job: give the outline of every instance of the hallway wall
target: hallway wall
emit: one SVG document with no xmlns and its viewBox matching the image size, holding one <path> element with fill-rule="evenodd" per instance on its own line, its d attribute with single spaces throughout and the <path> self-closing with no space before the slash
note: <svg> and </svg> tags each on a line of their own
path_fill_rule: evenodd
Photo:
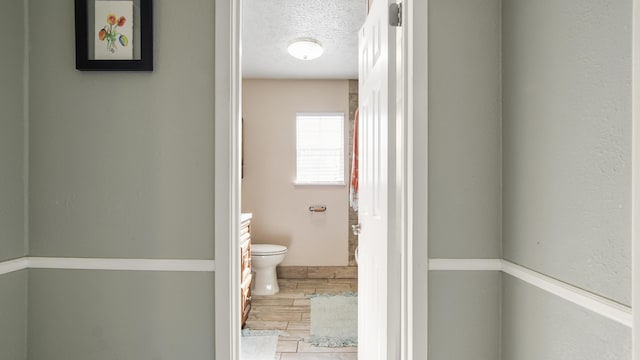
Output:
<svg viewBox="0 0 640 360">
<path fill-rule="evenodd" d="M 0 275 L 0 346 L 2 359 L 13 360 L 23 360 L 26 358 L 27 344 L 27 270 L 19 271 Z"/>
<path fill-rule="evenodd" d="M 7 260 L 23 257 L 26 253 L 25 212 L 25 154 L 24 65 L 25 35 L 23 31 L 25 24 L 23 0 L 2 0 L 0 4 L 0 14 L 7 14 L 0 23 L 0 33 L 4 34 L 0 59 L 0 108 L 3 112 L 0 116 L 0 263 Z M 0 273 L 0 357 L 10 360 L 24 359 L 26 354 L 27 288 L 27 272 L 25 270 L 6 274 Z"/>
<path fill-rule="evenodd" d="M 576 305 L 505 274 L 503 279 L 502 334 L 502 360 L 509 360 L 572 359 L 600 360 L 604 359 L 617 360 L 631 359 L 631 332 L 629 328 Z"/>
<path fill-rule="evenodd" d="M 503 246 L 505 259 L 543 274 L 625 305 L 631 302 L 631 7 L 632 1 L 603 1 L 503 0 L 503 153 L 504 191 Z M 504 274 L 503 360 L 554 358 L 571 359 L 631 359 L 630 329 L 579 308 L 509 276 Z"/>
<path fill-rule="evenodd" d="M 25 255 L 25 190 L 26 182 L 24 169 L 25 165 L 25 127 L 24 98 L 24 51 L 25 37 L 23 33 L 15 30 L 24 28 L 24 11 L 23 0 L 8 0 L 0 3 L 0 12 L 13 15 L 0 22 L 0 33 L 12 34 L 3 40 L 3 51 L 0 57 L 0 109 L 2 109 L 2 117 L 0 123 L 0 261 L 21 257 Z"/>
<path fill-rule="evenodd" d="M 496 259 L 501 257 L 501 174 L 500 59 L 501 0 L 430 0 L 429 5 L 428 33 L 429 49 L 429 135 L 428 139 L 429 205 L 429 258 L 473 259 L 480 258 Z M 464 359 L 495 360 L 500 358 L 500 304 L 501 276 L 499 271 L 429 271 L 429 360 Z"/>
<path fill-rule="evenodd" d="M 83 72 L 75 70 L 74 25 L 74 1 L 29 0 L 30 86 L 30 256 L 93 258 L 191 259 L 213 260 L 214 256 L 213 140 L 214 134 L 213 51 L 214 1 L 196 0 L 186 3 L 164 0 L 154 0 L 154 72 Z M 213 359 L 214 277 L 213 272 L 129 271 L 30 269 L 29 273 L 28 360 L 129 359 Z"/>
<path fill-rule="evenodd" d="M 429 187 L 429 254 L 431 258 L 500 258 L 501 212 L 501 90 L 500 77 L 501 66 L 500 21 L 501 2 L 497 0 L 437 0 L 429 2 Z"/>
</svg>

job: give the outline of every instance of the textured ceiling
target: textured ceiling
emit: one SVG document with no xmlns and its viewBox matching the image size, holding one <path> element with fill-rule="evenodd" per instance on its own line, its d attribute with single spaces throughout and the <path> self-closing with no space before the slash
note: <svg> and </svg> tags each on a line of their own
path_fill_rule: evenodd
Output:
<svg viewBox="0 0 640 360">
<path fill-rule="evenodd" d="M 243 0 L 243 22 L 242 55 L 243 77 L 250 78 L 346 79 L 357 79 L 357 64 L 358 32 L 366 18 L 366 0 Z M 306 61 L 295 59 L 287 53 L 287 46 L 296 38 L 315 38 L 324 46 L 324 53 L 320 58 Z"/>
</svg>

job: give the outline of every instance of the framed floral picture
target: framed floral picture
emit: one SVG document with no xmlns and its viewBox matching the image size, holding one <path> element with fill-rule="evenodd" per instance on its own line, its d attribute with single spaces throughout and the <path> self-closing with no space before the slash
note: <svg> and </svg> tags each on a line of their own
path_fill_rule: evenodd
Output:
<svg viewBox="0 0 640 360">
<path fill-rule="evenodd" d="M 152 0 L 75 0 L 76 52 L 76 69 L 86 71 L 153 71 L 153 41 Z"/>
</svg>

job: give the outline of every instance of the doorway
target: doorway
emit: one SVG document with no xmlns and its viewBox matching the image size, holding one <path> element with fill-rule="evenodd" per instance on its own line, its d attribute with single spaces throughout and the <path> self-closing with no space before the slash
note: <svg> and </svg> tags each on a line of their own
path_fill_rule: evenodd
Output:
<svg viewBox="0 0 640 360">
<path fill-rule="evenodd" d="M 243 175 L 241 181 L 241 207 L 243 214 L 251 213 L 251 246 L 254 250 L 266 244 L 286 247 L 286 254 L 277 267 L 278 294 L 265 294 L 258 267 L 254 266 L 254 286 L 251 297 L 251 309 L 241 336 L 241 360 L 250 344 L 257 342 L 256 338 L 286 331 L 286 336 L 279 336 L 278 349 L 291 359 L 313 352 L 315 357 L 340 352 L 351 359 L 357 351 L 357 270 L 354 261 L 355 246 L 349 246 L 350 234 L 349 217 L 354 214 L 349 205 L 349 185 L 354 114 L 357 106 L 358 48 L 358 32 L 366 17 L 366 3 L 359 0 L 322 2 L 322 6 L 313 2 L 286 2 L 243 0 L 242 67 L 242 123 Z M 318 319 L 332 314 L 320 314 L 317 305 L 321 296 L 349 309 L 335 309 L 348 315 L 340 331 L 328 326 L 318 330 Z M 314 54 L 300 56 L 290 52 L 302 38 L 308 46 L 317 46 L 322 52 L 318 58 L 303 60 Z M 317 341 L 318 332 L 329 338 L 324 342 Z M 254 256 L 251 264 L 256 265 L 259 258 Z"/>
<path fill-rule="evenodd" d="M 400 315 L 387 340 L 389 352 L 399 359 L 426 358 L 426 259 L 426 221 L 412 222 L 413 216 L 426 219 L 426 156 L 426 101 L 411 101 L 416 94 L 426 99 L 426 67 L 413 68 L 413 63 L 418 61 L 426 63 L 426 25 L 424 21 L 414 24 L 411 20 L 416 10 L 426 18 L 426 4 L 405 4 L 403 17 L 405 25 L 402 29 L 405 41 L 403 45 L 403 63 L 408 63 L 402 76 L 405 93 L 399 109 L 407 114 L 400 147 L 400 159 L 405 162 L 403 181 L 399 185 L 405 198 L 411 198 L 412 202 L 405 202 L 402 217 L 396 224 L 403 235 L 398 244 L 397 263 L 393 277 L 397 280 L 401 291 L 391 295 L 398 298 L 388 303 L 400 309 L 386 309 Z M 237 288 L 239 281 L 239 250 L 234 243 L 239 236 L 240 198 L 239 194 L 240 168 L 240 130 L 238 125 L 241 112 L 240 93 L 240 39 L 241 5 L 239 0 L 216 2 L 216 128 L 216 171 L 215 198 L 216 214 L 215 223 L 216 239 L 233 239 L 229 241 L 216 241 L 216 294 L 229 294 L 228 297 L 216 296 L 216 359 L 238 359 L 240 326 L 238 320 L 240 296 Z M 413 196 L 413 189 L 407 184 L 420 184 L 417 198 Z M 414 156 L 415 150 L 419 152 L 417 162 Z M 419 341 L 413 341 L 414 336 L 418 337 Z"/>
</svg>

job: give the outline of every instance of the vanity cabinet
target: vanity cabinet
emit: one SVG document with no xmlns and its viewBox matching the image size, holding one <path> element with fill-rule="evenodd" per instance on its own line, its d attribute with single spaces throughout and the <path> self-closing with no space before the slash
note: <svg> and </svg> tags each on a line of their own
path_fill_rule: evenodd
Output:
<svg viewBox="0 0 640 360">
<path fill-rule="evenodd" d="M 251 285 L 252 281 L 251 260 L 251 235 L 250 228 L 251 216 L 243 214 L 241 218 L 240 233 L 240 264 L 241 268 L 240 276 L 241 284 L 240 288 L 241 294 L 241 302 L 240 306 L 241 312 L 241 327 L 244 327 L 249 315 L 251 308 Z"/>
</svg>

